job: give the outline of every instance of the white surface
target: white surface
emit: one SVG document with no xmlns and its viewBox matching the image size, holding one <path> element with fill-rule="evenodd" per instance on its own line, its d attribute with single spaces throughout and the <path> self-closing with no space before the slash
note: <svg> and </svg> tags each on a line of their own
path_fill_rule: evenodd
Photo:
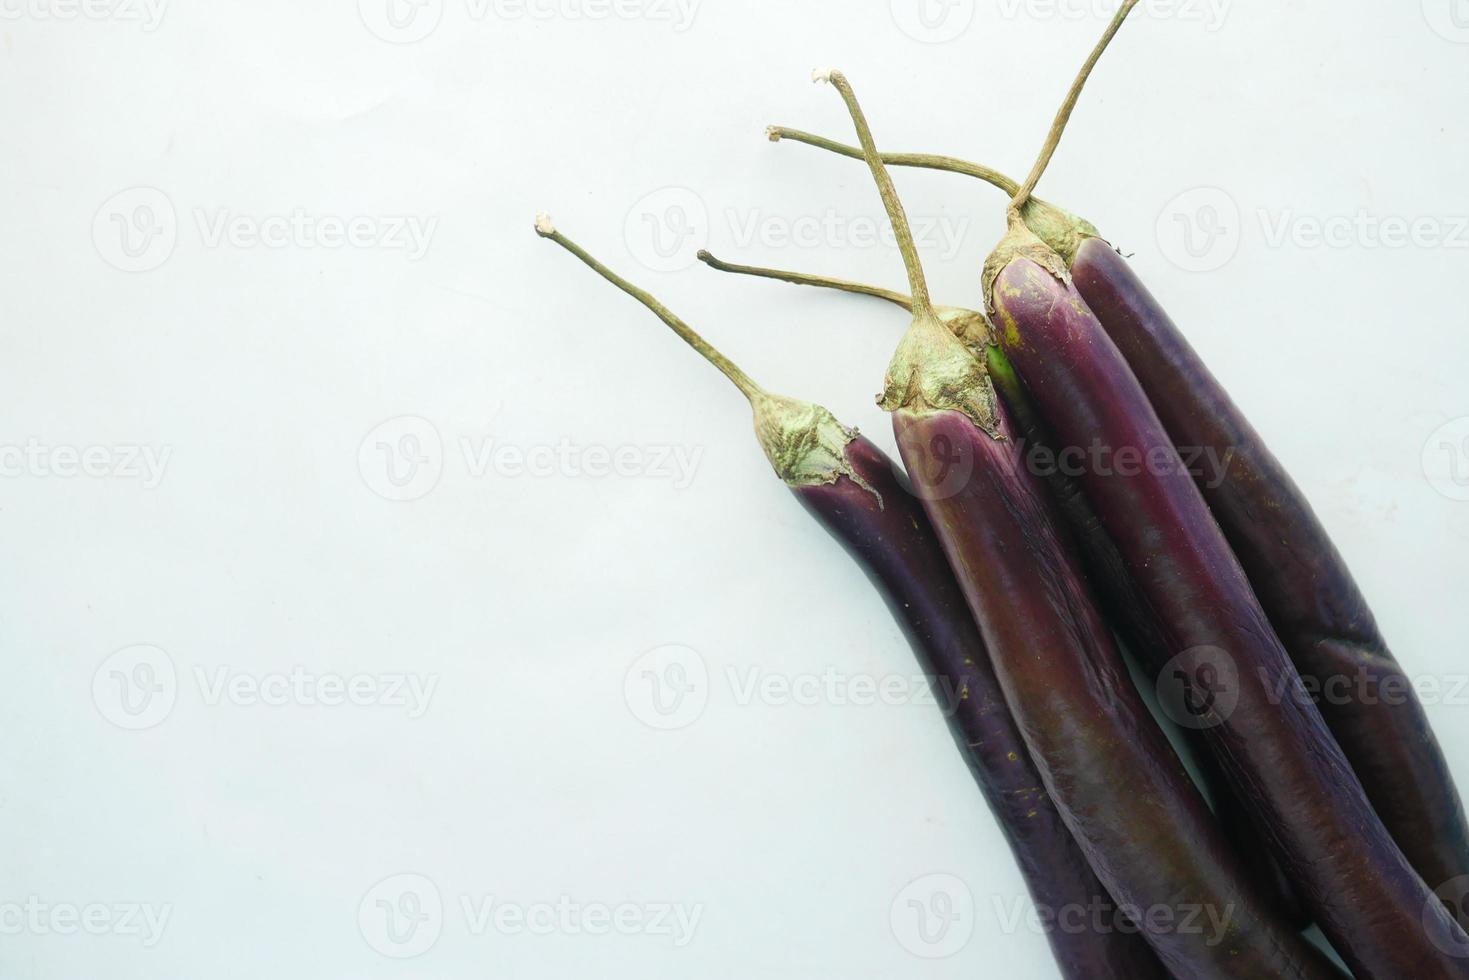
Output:
<svg viewBox="0 0 1469 980">
<path fill-rule="evenodd" d="M 1112 3 L 954 2 L 930 32 L 907 4 L 704 0 L 684 22 L 661 0 L 598 20 L 580 7 L 432 0 L 394 36 L 378 3 L 234 2 L 109 9 L 33 0 L 0 7 L 0 345 L 0 444 L 40 452 L 0 482 L 0 609 L 7 678 L 0 690 L 1 975 L 22 978 L 731 978 L 1052 977 L 1044 939 L 1006 921 L 1024 892 L 1004 845 L 931 706 L 786 703 L 741 692 L 748 677 L 907 677 L 914 661 L 862 576 L 768 474 L 740 398 L 652 318 L 530 230 L 535 211 L 668 301 L 774 389 L 819 400 L 890 445 L 872 395 L 903 318 L 881 305 L 683 269 L 695 250 L 901 284 L 874 190 L 860 165 L 761 138 L 773 121 L 849 137 L 841 102 L 808 73 L 836 64 L 850 75 L 884 146 L 967 154 L 1021 173 Z M 1464 159 L 1469 30 L 1462 0 L 1290 2 L 1143 7 L 1102 65 L 1040 192 L 1093 218 L 1133 259 L 1316 502 L 1412 672 L 1449 683 L 1464 676 L 1463 585 L 1469 572 L 1469 504 L 1436 491 L 1423 463 L 1469 475 Z M 911 214 L 959 237 L 930 243 L 928 268 L 941 301 L 974 303 L 979 261 L 1000 232 L 1000 196 L 960 177 L 899 174 Z M 539 935 L 465 916 L 489 898 L 511 909 L 677 905 L 700 916 L 683 948 L 664 930 Z M 1428 220 L 1452 241 L 1436 247 L 1322 247 L 1266 236 L 1285 215 L 1308 221 L 1357 215 Z M 418 718 L 410 705 L 328 706 L 295 689 L 264 705 L 247 686 L 301 673 L 436 685 Z M 957 876 L 975 903 L 931 960 L 915 956 L 904 887 L 929 874 Z M 708 669 L 703 714 L 673 732 L 644 725 L 642 673 L 673 656 Z M 574 464 L 623 445 L 636 478 L 510 475 L 511 456 L 475 474 L 474 452 L 559 446 Z M 14 910 L 78 911 L 142 903 L 168 919 L 157 942 L 98 911 L 99 936 L 65 935 Z M 122 467 L 131 446 L 168 454 L 161 476 L 56 476 L 67 448 L 96 448 L 94 467 Z M 393 945 L 377 903 L 410 890 L 444 906 L 407 944 Z M 1469 693 L 1428 709 L 1469 784 Z M 151 662 L 165 691 L 140 719 L 122 712 L 115 678 Z M 1215 250 L 1183 252 L 1177 214 L 1222 218 Z M 431 463 L 392 485 L 379 443 L 411 448 L 415 436 Z M 163 234 L 129 258 L 115 221 L 144 217 L 149 204 Z M 320 221 L 361 217 L 370 246 L 322 247 Z M 661 446 L 698 456 L 691 482 L 653 473 Z M 251 230 L 298 211 L 318 224 L 266 245 Z M 650 249 L 648 215 L 670 236 L 692 216 L 673 262 Z M 378 240 L 405 217 L 427 238 L 421 255 Z"/>
</svg>

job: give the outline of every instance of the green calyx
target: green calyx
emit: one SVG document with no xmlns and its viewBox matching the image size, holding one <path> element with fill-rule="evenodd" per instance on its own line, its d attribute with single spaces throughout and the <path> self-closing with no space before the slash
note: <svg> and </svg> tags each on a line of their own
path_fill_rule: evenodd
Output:
<svg viewBox="0 0 1469 980">
<path fill-rule="evenodd" d="M 919 415 L 944 411 L 957 411 L 965 415 L 978 427 L 993 436 L 999 436 L 996 395 L 983 360 L 973 353 L 967 342 L 959 339 L 942 319 L 942 315 L 920 313 L 900 343 L 887 371 L 883 393 L 877 402 L 888 413 L 902 410 Z"/>
<path fill-rule="evenodd" d="M 1028 226 L 1018 210 L 1012 209 L 1008 216 L 1008 231 L 986 260 L 982 275 L 982 292 L 986 311 L 995 312 L 994 289 L 998 277 L 1010 263 L 1018 259 L 1030 259 L 1069 287 L 1071 280 L 1068 262 L 1058 250 L 1044 240 Z"/>
<path fill-rule="evenodd" d="M 1062 257 L 1068 268 L 1074 262 L 1081 244 L 1091 238 L 1101 238 L 1098 229 L 1088 221 L 1047 202 L 1032 197 L 1021 207 L 1021 216 L 1026 227 L 1037 237 Z"/>
<path fill-rule="evenodd" d="M 751 397 L 756 435 L 776 474 L 791 487 L 831 485 L 844 475 L 875 496 L 882 505 L 881 495 L 855 471 L 846 455 L 846 447 L 859 436 L 856 429 L 846 427 L 829 411 L 820 405 L 786 397 L 759 392 Z"/>
</svg>

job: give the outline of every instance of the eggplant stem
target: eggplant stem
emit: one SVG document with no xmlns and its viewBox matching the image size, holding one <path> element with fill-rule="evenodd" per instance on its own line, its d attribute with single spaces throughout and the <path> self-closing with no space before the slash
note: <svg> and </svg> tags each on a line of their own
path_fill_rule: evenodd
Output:
<svg viewBox="0 0 1469 980">
<path fill-rule="evenodd" d="M 1019 192 L 1021 185 L 1012 178 L 987 166 L 953 157 L 931 154 L 883 152 L 878 155 L 885 165 L 936 170 L 964 174 L 984 181 L 1013 197 Z M 865 159 L 861 149 L 814 134 L 786 127 L 772 126 L 767 128 L 767 136 L 773 143 L 788 139 L 844 156 L 860 160 Z"/>
<path fill-rule="evenodd" d="M 1012 198 L 1011 207 L 1017 209 L 1027 202 L 1052 159 L 1082 91 L 1097 63 L 1139 0 L 1125 0 L 1073 82 L 1066 98 L 1056 116 L 1041 152 L 1025 182 Z"/>
<path fill-rule="evenodd" d="M 641 303 L 657 316 L 691 347 L 722 372 L 753 404 L 758 399 L 768 397 L 768 393 L 758 385 L 740 368 L 721 353 L 683 320 L 674 314 L 648 292 L 634 285 L 614 272 L 556 229 L 547 214 L 537 216 L 535 225 L 537 234 L 556 243 L 574 255 L 609 282 Z"/>
<path fill-rule="evenodd" d="M 926 279 L 908 218 L 890 175 L 880 158 L 868 122 L 849 82 L 840 71 L 833 70 L 816 75 L 816 81 L 826 81 L 834 86 L 845 102 L 857 132 L 865 160 L 877 185 L 898 242 L 910 283 L 913 310 L 915 314 L 935 316 Z"/>
<path fill-rule="evenodd" d="M 705 249 L 698 252 L 699 260 L 716 271 L 765 278 L 800 285 L 834 289 L 845 292 L 870 296 L 885 300 L 911 312 L 913 307 L 911 296 L 897 291 L 827 276 L 730 263 L 718 259 Z"/>
</svg>

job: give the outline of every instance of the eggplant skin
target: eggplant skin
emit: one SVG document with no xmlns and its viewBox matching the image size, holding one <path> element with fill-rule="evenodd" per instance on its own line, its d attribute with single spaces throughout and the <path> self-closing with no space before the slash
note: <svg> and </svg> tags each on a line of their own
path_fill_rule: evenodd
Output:
<svg viewBox="0 0 1469 980">
<path fill-rule="evenodd" d="M 1095 238 L 1083 244 L 1073 265 L 1074 284 L 1130 366 L 1176 446 L 1208 450 L 1229 463 L 1220 471 L 1195 478 L 1282 642 L 1313 691 L 1337 692 L 1318 700 L 1319 708 L 1385 825 L 1420 875 L 1435 888 L 1469 872 L 1469 825 L 1447 763 L 1413 687 L 1393 657 L 1351 572 L 1302 492 L 1158 302 L 1119 254 Z"/>
<path fill-rule="evenodd" d="M 1100 603 L 1106 619 L 1145 668 L 1156 674 L 1165 668 L 1170 657 L 1162 630 L 1115 545 L 1097 517 L 1079 483 L 1062 468 L 1050 462 L 1055 459 L 1055 440 L 1031 405 L 1023 384 L 1011 366 L 990 352 L 990 375 L 1008 412 L 1031 471 L 1041 474 L 1090 586 Z M 1254 876 L 1281 916 L 1303 930 L 1310 922 L 1288 878 L 1256 831 L 1224 775 L 1214 761 L 1200 731 L 1184 730 L 1201 783 L 1214 801 L 1216 818 L 1246 870 Z"/>
<path fill-rule="evenodd" d="M 1184 466 L 1118 466 L 1125 451 L 1130 459 L 1179 459 L 1162 424 L 1126 362 L 1079 294 L 1029 259 L 1016 259 L 1001 272 L 994 291 L 998 339 L 1060 444 L 1110 454 L 1110 464 L 1084 466 L 1081 483 L 1161 623 L 1186 673 L 1210 650 L 1230 665 L 1234 691 L 1205 717 L 1205 731 L 1216 758 L 1322 930 L 1358 977 L 1385 980 L 1469 977 L 1469 958 L 1458 957 L 1469 941 L 1412 867 L 1385 828 L 1316 707 L 1301 694 L 1302 684 L 1229 545 Z"/>
<path fill-rule="evenodd" d="M 1110 909 L 1115 906 L 1051 801 L 1005 701 L 980 634 L 927 517 L 895 464 L 868 439 L 859 437 L 845 447 L 847 462 L 872 491 L 843 475 L 833 484 L 791 487 L 797 498 L 862 567 L 907 635 L 925 672 L 932 678 L 959 748 L 1001 827 L 1038 909 Z M 1050 929 L 1047 935 L 1062 974 L 1069 980 L 1165 980 L 1169 976 L 1146 942 L 1136 932 Z M 950 692 L 963 692 L 956 701 Z"/>
<path fill-rule="evenodd" d="M 1042 484 L 1024 467 L 1007 412 L 998 407 L 999 438 L 990 436 L 957 411 L 895 412 L 894 427 L 904 459 L 984 638 L 999 682 L 1050 796 L 1104 884 L 1125 908 L 1145 911 L 1143 932 L 1173 976 L 1195 978 L 1333 978 L 1340 973 L 1273 911 L 1254 880 L 1245 874 L 1205 803 L 1133 685 L 1109 631 L 1083 581 L 1077 560 L 1064 546 Z"/>
</svg>

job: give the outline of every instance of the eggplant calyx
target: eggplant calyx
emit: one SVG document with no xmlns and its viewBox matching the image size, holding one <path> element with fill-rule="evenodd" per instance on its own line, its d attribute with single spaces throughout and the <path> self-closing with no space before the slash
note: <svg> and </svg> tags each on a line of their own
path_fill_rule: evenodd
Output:
<svg viewBox="0 0 1469 980">
<path fill-rule="evenodd" d="M 989 317 L 980 311 L 959 307 L 937 306 L 934 311 L 943 325 L 977 360 L 984 361 L 989 348 L 995 341 L 994 327 Z"/>
<path fill-rule="evenodd" d="M 1021 215 L 1027 228 L 1062 257 L 1068 268 L 1074 262 L 1080 246 L 1088 239 L 1101 237 L 1100 232 L 1092 223 L 1059 207 L 1032 197 L 1022 206 Z"/>
<path fill-rule="evenodd" d="M 879 406 L 889 412 L 904 410 L 919 415 L 944 411 L 957 411 L 965 415 L 978 427 L 993 437 L 999 436 L 996 395 L 984 361 L 974 355 L 967 339 L 956 338 L 952 321 L 945 322 L 943 313 L 917 316 L 900 343 L 887 371 L 883 392 L 878 399 Z"/>
<path fill-rule="evenodd" d="M 1065 285 L 1071 285 L 1071 278 L 1067 262 L 1059 252 L 1029 228 L 1017 209 L 1011 209 L 1008 216 L 1008 229 L 1005 236 L 985 261 L 982 277 L 982 286 L 985 310 L 995 312 L 994 292 L 996 281 L 1009 264 L 1018 259 L 1030 259 Z"/>
<path fill-rule="evenodd" d="M 876 497 L 881 506 L 881 494 L 857 473 L 846 456 L 846 447 L 859 436 L 856 429 L 846 427 L 828 410 L 820 405 L 791 398 L 760 392 L 751 397 L 756 435 L 776 474 L 791 487 L 831 485 L 844 475 Z"/>
</svg>

